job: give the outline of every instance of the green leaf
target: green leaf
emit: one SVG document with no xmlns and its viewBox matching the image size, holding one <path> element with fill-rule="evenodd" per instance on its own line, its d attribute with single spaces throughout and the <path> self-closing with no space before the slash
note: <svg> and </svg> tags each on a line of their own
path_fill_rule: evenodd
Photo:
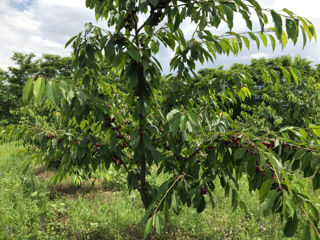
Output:
<svg viewBox="0 0 320 240">
<path fill-rule="evenodd" d="M 112 59 L 114 57 L 115 53 L 114 41 L 111 38 L 106 45 L 105 49 L 105 53 L 107 58 Z"/>
<path fill-rule="evenodd" d="M 311 240 L 312 238 L 311 230 L 311 226 L 309 222 L 307 221 L 306 221 L 303 231 L 303 235 L 302 239 L 305 240 Z"/>
<path fill-rule="evenodd" d="M 264 181 L 259 190 L 259 200 L 261 204 L 265 199 L 265 198 L 269 192 L 271 188 L 273 180 L 271 179 L 267 179 L 269 180 Z"/>
<path fill-rule="evenodd" d="M 287 210 L 288 208 L 289 217 L 293 217 L 295 213 L 294 201 L 293 200 L 291 196 L 290 196 L 286 193 L 284 193 L 284 206 Z"/>
<path fill-rule="evenodd" d="M 172 197 L 172 207 L 175 212 L 178 213 L 179 209 L 180 201 L 176 192 L 173 192 Z"/>
<path fill-rule="evenodd" d="M 286 170 L 282 170 L 281 172 L 285 180 L 285 183 L 288 189 L 288 191 L 291 197 L 293 196 L 292 188 L 291 183 L 289 180 L 288 176 L 287 175 Z"/>
<path fill-rule="evenodd" d="M 281 42 L 282 48 L 283 50 L 286 46 L 288 41 L 287 35 L 283 30 L 281 37 Z"/>
<path fill-rule="evenodd" d="M 65 47 L 66 49 L 68 45 L 74 40 L 76 39 L 74 38 L 76 38 L 80 35 L 76 35 L 72 37 L 67 41 L 66 45 L 65 43 Z"/>
<path fill-rule="evenodd" d="M 152 220 L 151 216 L 147 221 L 145 226 L 144 233 L 144 239 L 147 239 L 152 229 L 153 218 Z"/>
<path fill-rule="evenodd" d="M 141 57 L 139 51 L 134 47 L 129 47 L 127 50 L 130 57 L 134 59 L 134 60 L 139 62 L 141 61 Z"/>
<path fill-rule="evenodd" d="M 130 145 L 131 145 L 133 149 L 136 149 L 139 143 L 140 139 L 140 132 L 138 131 L 136 131 L 133 135 L 132 139 L 131 137 Z"/>
<path fill-rule="evenodd" d="M 241 159 L 244 155 L 247 149 L 245 148 L 239 148 L 235 151 L 234 156 L 234 160 L 236 160 Z"/>
<path fill-rule="evenodd" d="M 289 39 L 294 39 L 296 35 L 296 33 L 298 29 L 296 24 L 295 21 L 294 21 L 291 19 L 287 18 L 286 21 L 286 29 L 288 36 Z"/>
<path fill-rule="evenodd" d="M 189 120 L 193 126 L 199 127 L 200 126 L 199 122 L 198 115 L 194 114 L 196 113 L 190 112 L 187 114 Z"/>
<path fill-rule="evenodd" d="M 205 210 L 206 204 L 203 194 L 202 196 L 201 194 L 200 200 L 198 204 L 197 211 L 197 213 L 199 213 L 203 212 L 204 208 Z"/>
<path fill-rule="evenodd" d="M 250 32 L 248 33 L 251 39 L 254 40 L 255 40 L 257 47 L 258 51 L 260 47 L 260 43 L 258 38 L 254 33 Z"/>
<path fill-rule="evenodd" d="M 263 43 L 266 48 L 267 46 L 267 38 L 265 34 L 260 32 L 260 36 Z"/>
<path fill-rule="evenodd" d="M 271 10 L 271 13 L 275 28 L 275 33 L 278 39 L 281 41 L 282 31 L 282 21 L 281 17 L 278 13 L 273 10 Z"/>
<path fill-rule="evenodd" d="M 54 81 L 49 81 L 46 86 L 46 95 L 49 100 L 55 105 L 57 105 L 59 100 L 60 96 L 59 88 L 56 82 Z"/>
<path fill-rule="evenodd" d="M 112 61 L 112 66 L 114 67 L 118 67 L 123 60 L 124 56 L 124 54 L 125 53 L 121 52 L 116 55 L 115 56 Z"/>
<path fill-rule="evenodd" d="M 248 50 L 249 48 L 250 50 L 250 42 L 248 38 L 244 36 L 242 36 L 242 38 Z"/>
<path fill-rule="evenodd" d="M 291 237 L 296 233 L 298 225 L 298 220 L 296 214 L 292 217 L 290 217 L 288 218 L 283 231 L 285 236 L 287 237 Z"/>
<path fill-rule="evenodd" d="M 252 29 L 252 22 L 247 12 L 242 10 L 239 10 L 240 14 L 241 12 L 242 18 L 246 21 L 246 25 L 251 31 Z"/>
<path fill-rule="evenodd" d="M 182 115 L 180 120 L 180 124 L 179 124 L 181 132 L 183 132 L 185 130 L 186 126 L 187 119 L 185 115 Z"/>
<path fill-rule="evenodd" d="M 262 205 L 263 213 L 265 217 L 269 216 L 271 214 L 272 208 L 273 205 L 275 200 L 279 194 L 280 193 L 275 190 L 271 190 L 267 193 L 267 197 L 266 195 L 265 200 Z"/>
<path fill-rule="evenodd" d="M 151 3 L 155 8 L 156 6 L 159 2 L 159 0 L 149 0 L 150 4 Z"/>
<path fill-rule="evenodd" d="M 273 52 L 275 49 L 275 40 L 273 36 L 271 35 L 269 35 L 269 36 L 272 46 Z"/>
<path fill-rule="evenodd" d="M 161 234 L 164 223 L 164 221 L 161 215 L 156 215 L 155 219 L 155 223 L 156 233 L 160 235 Z"/>
<path fill-rule="evenodd" d="M 304 149 L 299 149 L 301 150 L 298 150 L 295 154 L 293 159 L 297 160 L 303 158 L 303 156 L 308 152 Z"/>
<path fill-rule="evenodd" d="M 313 189 L 314 191 L 320 188 L 320 174 L 318 171 L 313 178 L 312 181 L 313 185 Z"/>
<path fill-rule="evenodd" d="M 30 78 L 26 83 L 23 89 L 22 94 L 22 99 L 25 104 L 27 104 L 30 100 L 32 95 L 31 92 L 32 94 L 33 83 L 34 79 Z"/>
<path fill-rule="evenodd" d="M 224 4 L 222 6 L 227 18 L 227 23 L 230 30 L 233 28 L 233 11 L 228 5 Z"/>
<path fill-rule="evenodd" d="M 172 110 L 168 113 L 166 118 L 167 118 L 168 121 L 170 121 L 176 113 L 181 112 L 177 109 L 174 109 Z"/>
<path fill-rule="evenodd" d="M 302 79 L 301 73 L 296 69 L 292 67 L 289 67 L 291 73 L 293 78 L 294 78 L 296 85 L 299 85 L 299 81 L 303 80 Z"/>
<path fill-rule="evenodd" d="M 303 27 L 304 26 L 300 26 L 303 37 L 303 50 L 307 42 L 307 39 L 306 34 Z"/>
<path fill-rule="evenodd" d="M 261 169 L 264 165 L 266 161 L 266 159 L 263 151 L 259 151 L 259 165 Z"/>
<path fill-rule="evenodd" d="M 42 100 L 44 95 L 45 85 L 45 81 L 43 77 L 39 77 L 35 83 L 34 86 L 33 91 L 35 98 L 35 102 L 37 103 L 41 103 Z"/>
</svg>

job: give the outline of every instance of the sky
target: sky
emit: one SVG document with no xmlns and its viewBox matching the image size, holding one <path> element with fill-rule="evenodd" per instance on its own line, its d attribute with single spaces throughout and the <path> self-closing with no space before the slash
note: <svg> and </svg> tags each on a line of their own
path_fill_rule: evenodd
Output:
<svg viewBox="0 0 320 240">
<path fill-rule="evenodd" d="M 42 53 L 57 54 L 63 56 L 69 56 L 71 52 L 71 48 L 64 49 L 64 46 L 69 38 L 83 30 L 85 22 L 92 22 L 100 26 L 105 27 L 103 22 L 96 23 L 93 10 L 85 8 L 85 0 L 0 0 L 0 68 L 4 69 L 13 64 L 10 58 L 14 51 L 19 52 L 28 53 L 32 52 L 41 57 Z M 262 46 L 259 51 L 256 47 L 244 51 L 236 56 L 230 56 L 220 55 L 214 63 L 206 63 L 203 65 L 198 64 L 197 69 L 205 67 L 217 67 L 222 65 L 227 67 L 234 63 L 250 63 L 251 58 L 272 57 L 283 55 L 299 56 L 310 59 L 314 64 L 320 64 L 320 42 L 313 41 L 303 49 L 300 41 L 296 46 L 289 44 L 283 51 L 279 45 L 273 53 L 271 47 L 265 48 Z M 320 38 L 320 15 L 318 12 L 320 8 L 320 0 L 258 0 L 262 7 L 274 9 L 278 11 L 286 7 L 299 15 L 307 18 L 313 22 Z M 169 73 L 168 57 L 172 57 L 173 53 L 166 49 L 162 48 L 157 57 L 159 61 L 163 64 L 165 73 Z M 235 26 L 234 31 L 238 31 L 245 30 L 245 23 L 240 19 L 235 19 Z M 191 34 L 190 23 L 187 23 L 182 26 L 185 35 Z M 222 25 L 220 32 L 227 31 L 226 25 Z"/>
</svg>

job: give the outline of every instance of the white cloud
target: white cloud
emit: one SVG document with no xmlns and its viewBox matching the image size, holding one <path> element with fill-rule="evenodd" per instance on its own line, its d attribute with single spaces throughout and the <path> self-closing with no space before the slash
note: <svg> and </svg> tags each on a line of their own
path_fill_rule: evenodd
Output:
<svg viewBox="0 0 320 240">
<path fill-rule="evenodd" d="M 265 58 L 269 57 L 269 54 L 263 53 L 262 52 L 260 53 L 253 54 L 249 57 L 252 58 L 258 59 L 261 58 Z"/>
</svg>

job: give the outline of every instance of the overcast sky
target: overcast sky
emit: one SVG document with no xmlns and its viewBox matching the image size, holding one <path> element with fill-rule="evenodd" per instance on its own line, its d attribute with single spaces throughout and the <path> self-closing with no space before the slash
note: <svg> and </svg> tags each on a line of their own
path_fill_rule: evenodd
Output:
<svg viewBox="0 0 320 240">
<path fill-rule="evenodd" d="M 27 53 L 32 52 L 40 56 L 43 53 L 59 54 L 65 56 L 70 55 L 71 48 L 65 49 L 64 46 L 65 42 L 72 36 L 83 30 L 84 23 L 89 22 L 95 23 L 94 16 L 94 11 L 85 8 L 85 0 L 0 0 L 0 68 L 5 68 L 13 63 L 9 60 L 14 51 Z M 283 52 L 279 45 L 274 53 L 270 48 L 261 47 L 259 51 L 254 47 L 249 51 L 244 51 L 237 56 L 219 56 L 215 63 L 206 64 L 202 67 L 216 67 L 220 65 L 230 66 L 234 62 L 249 63 L 252 57 L 270 57 L 288 54 L 293 56 L 300 55 L 311 60 L 316 64 L 320 63 L 320 43 L 313 42 L 306 46 L 303 51 L 301 43 L 294 46 L 290 43 Z M 285 7 L 291 10 L 297 14 L 307 18 L 313 22 L 319 34 L 320 24 L 320 13 L 319 15 L 320 4 L 320 0 L 257 0 L 264 7 L 280 10 Z M 164 66 L 164 71 L 168 73 L 168 57 L 173 55 L 168 51 L 162 50 L 159 54 L 158 58 Z M 235 21 L 236 31 L 243 29 L 244 23 L 240 21 Z M 190 25 L 186 24 L 183 28 L 186 35 L 190 29 Z M 99 26 L 105 26 L 100 21 Z"/>
</svg>

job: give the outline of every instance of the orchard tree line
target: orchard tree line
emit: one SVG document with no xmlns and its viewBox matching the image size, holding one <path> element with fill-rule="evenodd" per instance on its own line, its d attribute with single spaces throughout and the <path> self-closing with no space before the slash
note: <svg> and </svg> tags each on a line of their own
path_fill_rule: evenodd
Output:
<svg viewBox="0 0 320 240">
<path fill-rule="evenodd" d="M 10 123 L 16 123 L 20 120 L 19 110 L 22 106 L 22 90 L 24 85 L 28 79 L 42 76 L 48 79 L 71 79 L 73 74 L 71 58 L 69 57 L 61 57 L 57 55 L 44 54 L 41 58 L 36 58 L 36 55 L 32 53 L 28 54 L 15 52 L 11 58 L 11 59 L 15 66 L 8 67 L 7 70 L 0 69 L 0 125 L 7 125 Z"/>
<path fill-rule="evenodd" d="M 320 149 L 319 143 L 320 129 L 318 120 L 319 110 L 319 67 L 312 67 L 306 59 L 285 57 L 255 60 L 249 65 L 234 64 L 230 69 L 204 69 L 195 74 L 196 62 L 215 61 L 221 54 L 236 55 L 245 48 L 280 45 L 285 48 L 289 40 L 296 44 L 300 38 L 304 45 L 316 37 L 315 29 L 311 22 L 285 8 L 280 11 L 264 8 L 254 0 L 207 0 L 203 1 L 149 0 L 105 1 L 87 0 L 85 5 L 95 11 L 96 18 L 106 22 L 110 29 L 103 29 L 90 23 L 85 24 L 85 30 L 69 40 L 66 44 L 73 46 L 72 68 L 71 77 L 51 77 L 41 74 L 27 80 L 22 92 L 22 99 L 26 106 L 22 108 L 23 117 L 19 123 L 6 126 L 2 132 L 2 137 L 5 141 L 20 140 L 36 153 L 36 159 L 55 164 L 59 170 L 54 179 L 61 182 L 69 174 L 88 177 L 100 169 L 119 168 L 126 170 L 128 191 L 138 191 L 145 210 L 145 217 L 141 220 L 145 225 L 144 235 L 146 239 L 162 232 L 171 210 L 177 214 L 185 206 L 194 207 L 200 214 L 210 202 L 214 206 L 215 184 L 220 184 L 231 198 L 233 208 L 247 208 L 239 195 L 239 178 L 246 177 L 250 191 L 258 190 L 264 217 L 274 213 L 280 214 L 284 224 L 284 234 L 289 237 L 294 235 L 300 223 L 304 225 L 304 239 L 310 239 L 312 233 L 319 239 L 319 211 L 301 187 L 307 179 L 311 179 L 314 191 L 320 187 L 319 157 Z M 161 76 L 162 66 L 155 56 L 161 48 L 169 48 L 175 52 L 170 60 L 171 74 Z M 241 17 L 249 30 L 243 32 L 233 32 L 234 19 L 236 15 Z M 166 179 L 160 186 L 151 184 L 150 178 L 153 169 Z M 180 26 L 191 21 L 194 31 L 190 37 L 185 35 Z M 216 35 L 216 29 L 220 29 L 224 22 L 230 29 L 220 35 Z M 252 14 L 257 16 L 259 27 L 253 26 Z"/>
<path fill-rule="evenodd" d="M 234 64 L 227 70 L 222 66 L 218 68 L 202 69 L 194 76 L 192 84 L 188 85 L 182 84 L 178 86 L 163 75 L 163 81 L 160 87 L 162 91 L 166 91 L 177 92 L 177 94 L 185 95 L 185 92 L 196 87 L 197 91 L 205 90 L 209 81 L 215 81 L 215 88 L 232 88 L 236 83 L 236 79 L 223 77 L 238 71 L 244 72 L 250 75 L 249 81 L 243 82 L 250 91 L 251 96 L 242 101 L 229 102 L 226 111 L 231 113 L 231 118 L 244 128 L 250 128 L 253 130 L 275 131 L 287 126 L 304 127 L 308 127 L 310 123 L 317 124 L 319 117 L 319 89 L 320 65 L 313 66 L 310 60 L 299 57 L 281 56 L 283 57 L 252 59 L 251 64 Z M 48 79 L 67 80 L 71 80 L 73 76 L 72 57 L 62 57 L 57 55 L 45 54 L 41 58 L 36 58 L 35 54 L 31 53 L 27 54 L 15 52 L 12 57 L 15 67 L 10 67 L 6 70 L 0 70 L 1 78 L 1 93 L 0 97 L 1 125 L 7 125 L 10 123 L 18 123 L 23 117 L 23 112 L 21 112 L 22 102 L 22 90 L 27 80 L 31 78 L 36 79 L 41 76 Z M 282 73 L 283 69 L 295 69 L 299 71 L 301 82 L 291 82 L 291 78 L 287 76 L 290 81 L 286 83 L 286 79 Z M 265 81 L 263 77 L 265 73 L 264 69 L 272 69 L 276 77 L 271 81 Z M 125 93 L 125 89 L 115 74 L 107 80 L 113 83 Z M 110 69 L 106 62 L 102 73 L 105 77 Z M 224 107 L 220 101 L 220 107 Z"/>
</svg>

